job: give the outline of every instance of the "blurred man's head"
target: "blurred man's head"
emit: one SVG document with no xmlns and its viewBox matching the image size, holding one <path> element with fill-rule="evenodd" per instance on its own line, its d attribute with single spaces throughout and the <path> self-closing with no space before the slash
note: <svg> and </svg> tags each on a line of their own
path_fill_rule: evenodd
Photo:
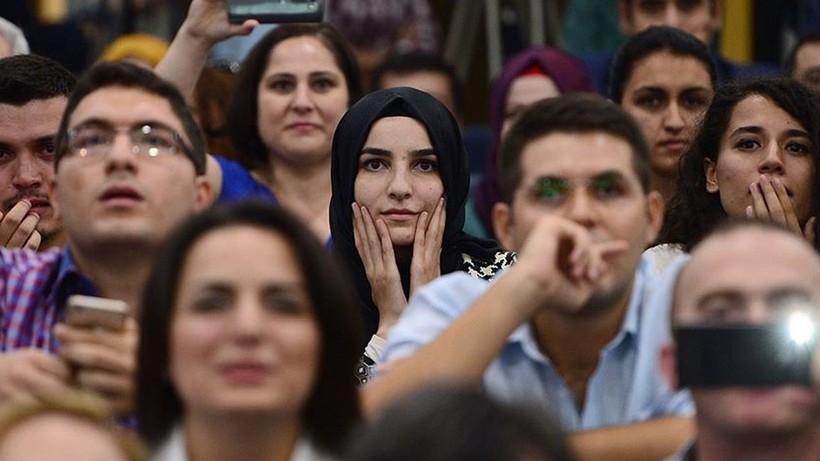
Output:
<svg viewBox="0 0 820 461">
<path fill-rule="evenodd" d="M 673 323 L 676 327 L 699 326 L 720 327 L 765 326 L 780 322 L 796 312 L 807 314 L 806 318 L 820 314 L 816 304 L 820 301 L 820 258 L 810 244 L 792 232 L 761 222 L 740 222 L 721 227 L 694 248 L 690 260 L 680 273 L 674 293 Z M 699 430 L 715 434 L 722 440 L 740 443 L 753 437 L 780 437 L 801 432 L 817 430 L 820 398 L 817 392 L 797 385 L 750 385 L 746 386 L 727 386 L 693 387 L 691 391 L 696 404 Z"/>
<path fill-rule="evenodd" d="M 374 72 L 372 84 L 373 89 L 389 88 L 406 86 L 424 91 L 434 96 L 441 102 L 460 120 L 461 104 L 460 96 L 461 88 L 453 67 L 438 55 L 419 52 L 408 52 L 393 55 L 384 61 Z"/>
</svg>

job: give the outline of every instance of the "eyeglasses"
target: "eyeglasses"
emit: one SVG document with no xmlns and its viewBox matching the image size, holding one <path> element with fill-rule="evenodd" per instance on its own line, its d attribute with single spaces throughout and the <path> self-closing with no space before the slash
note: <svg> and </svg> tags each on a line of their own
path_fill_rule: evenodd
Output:
<svg viewBox="0 0 820 461">
<path fill-rule="evenodd" d="M 82 158 L 104 158 L 111 152 L 117 133 L 126 132 L 131 142 L 131 152 L 135 155 L 139 155 L 151 158 L 168 157 L 181 152 L 189 156 L 191 151 L 182 139 L 180 134 L 168 127 L 160 125 L 142 124 L 131 127 L 124 127 L 116 128 L 109 125 L 97 123 L 92 123 L 79 126 L 67 132 L 67 149 L 69 155 Z"/>
<path fill-rule="evenodd" d="M 566 178 L 558 176 L 543 176 L 535 180 L 529 188 L 529 194 L 538 201 L 547 204 L 557 205 L 565 202 L 578 185 Z M 587 189 L 591 196 L 599 199 L 616 198 L 625 195 L 629 188 L 627 181 L 619 172 L 606 172 L 582 182 L 581 186 Z"/>
</svg>

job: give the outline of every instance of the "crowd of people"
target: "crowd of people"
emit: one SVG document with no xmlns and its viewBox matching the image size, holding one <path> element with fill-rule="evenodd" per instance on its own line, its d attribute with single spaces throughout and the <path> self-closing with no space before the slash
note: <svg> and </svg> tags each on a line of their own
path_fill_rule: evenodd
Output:
<svg viewBox="0 0 820 461">
<path fill-rule="evenodd" d="M 2 23 L 0 73 L 0 459 L 71 459 L 148 461 L 627 460 L 820 460 L 820 175 L 820 34 L 807 34 L 790 53 L 782 73 L 765 66 L 737 66 L 710 51 L 722 11 L 720 0 L 660 1 L 617 0 L 623 29 L 630 37 L 616 54 L 592 59 L 549 47 L 530 48 L 510 58 L 485 96 L 490 101 L 492 138 L 486 140 L 484 166 L 476 168 L 462 117 L 462 88 L 449 64 L 432 50 L 384 50 L 327 23 L 278 25 L 256 41 L 238 70 L 209 67 L 210 50 L 226 39 L 251 34 L 259 22 L 229 23 L 225 0 L 193 0 L 180 30 L 157 62 L 127 53 L 106 57 L 78 77 L 53 60 L 27 53 L 20 30 Z M 437 29 L 394 29 L 403 39 L 438 36 Z M 335 14 L 355 14 L 337 5 Z"/>
</svg>

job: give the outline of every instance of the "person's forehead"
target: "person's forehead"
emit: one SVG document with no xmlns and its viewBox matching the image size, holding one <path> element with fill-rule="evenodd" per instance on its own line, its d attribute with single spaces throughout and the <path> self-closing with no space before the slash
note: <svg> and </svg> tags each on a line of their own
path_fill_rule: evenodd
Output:
<svg viewBox="0 0 820 461">
<path fill-rule="evenodd" d="M 43 137 L 55 135 L 59 127 L 61 117 L 67 103 L 67 98 L 62 96 L 52 98 L 32 100 L 21 106 L 0 103 L 0 141 L 5 143 L 14 142 L 27 143 Z"/>
<path fill-rule="evenodd" d="M 693 251 L 691 259 L 681 273 L 677 292 L 683 305 L 688 305 L 699 297 L 711 292 L 735 292 L 741 294 L 756 295 L 786 288 L 801 288 L 820 296 L 820 260 L 814 250 L 796 237 L 778 231 L 758 228 L 736 230 L 707 239 Z"/>
<path fill-rule="evenodd" d="M 71 115 L 69 129 L 91 119 L 104 121 L 116 126 L 126 126 L 149 121 L 160 122 L 176 130 L 184 136 L 182 122 L 173 110 L 169 101 L 163 97 L 140 88 L 132 87 L 111 86 L 101 88 L 90 93 L 81 100 Z"/>
<path fill-rule="evenodd" d="M 801 69 L 807 67 L 820 66 L 820 41 L 810 42 L 802 45 L 795 55 L 795 69 Z"/>
<path fill-rule="evenodd" d="M 641 13 L 654 11 L 659 5 L 664 8 L 673 7 L 680 11 L 687 12 L 697 10 L 705 6 L 709 6 L 711 11 L 712 2 L 717 0 L 626 0 L 629 9 L 634 12 L 639 12 Z"/>
<path fill-rule="evenodd" d="M 521 160 L 521 168 L 525 185 L 528 179 L 549 175 L 580 179 L 593 177 L 605 172 L 618 172 L 626 178 L 638 182 L 632 163 L 633 151 L 630 145 L 623 139 L 601 131 L 584 132 L 556 131 L 537 138 L 527 144 L 522 151 Z"/>
<path fill-rule="evenodd" d="M 712 90 L 713 85 L 706 65 L 694 56 L 674 54 L 666 50 L 660 50 L 646 56 L 635 62 L 627 79 L 625 87 L 630 88 L 636 88 L 648 85 L 652 86 L 661 85 L 668 87 L 682 88 L 699 87 Z"/>
</svg>

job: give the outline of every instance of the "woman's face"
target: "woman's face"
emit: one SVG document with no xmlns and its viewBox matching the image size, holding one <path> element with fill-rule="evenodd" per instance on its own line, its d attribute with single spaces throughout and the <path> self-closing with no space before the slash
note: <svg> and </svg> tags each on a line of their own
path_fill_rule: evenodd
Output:
<svg viewBox="0 0 820 461">
<path fill-rule="evenodd" d="M 719 193 L 723 208 L 729 217 L 742 217 L 746 215 L 746 208 L 752 204 L 751 185 L 758 183 L 763 175 L 771 181 L 779 181 L 784 185 L 792 202 L 798 220 L 803 224 L 812 214 L 812 191 L 815 178 L 814 153 L 818 146 L 813 145 L 806 129 L 793 117 L 766 97 L 758 95 L 750 95 L 738 103 L 733 110 L 729 123 L 720 141 L 720 149 L 716 163 L 706 159 L 704 163 L 708 192 Z"/>
<path fill-rule="evenodd" d="M 283 40 L 271 50 L 266 67 L 258 84 L 258 123 L 260 136 L 269 152 L 279 160 L 297 164 L 312 163 L 329 159 L 333 134 L 341 117 L 348 107 L 349 97 L 345 76 L 337 65 L 333 55 L 318 38 L 311 36 L 301 36 Z"/>
<path fill-rule="evenodd" d="M 393 246 L 409 246 L 413 244 L 416 224 L 422 211 L 432 215 L 439 200 L 444 194 L 444 187 L 438 170 L 438 158 L 425 128 L 419 121 L 409 117 L 397 116 L 381 118 L 373 124 L 361 152 L 359 159 L 358 171 L 354 184 L 354 198 L 356 203 L 367 208 L 374 221 L 383 220 L 389 230 Z"/>
<path fill-rule="evenodd" d="M 505 136 L 514 122 L 521 113 L 534 103 L 543 99 L 558 96 L 560 92 L 552 79 L 544 75 L 523 75 L 512 81 L 508 90 L 504 108 L 504 115 L 501 132 L 501 139 Z"/>
<path fill-rule="evenodd" d="M 701 61 L 691 56 L 680 56 L 665 51 L 652 54 L 636 62 L 629 79 L 625 82 L 621 106 L 633 116 L 640 126 L 651 152 L 650 160 L 655 178 L 662 180 L 675 180 L 678 160 L 688 148 L 696 133 L 697 123 L 713 98 L 714 91 L 708 71 Z"/>
<path fill-rule="evenodd" d="M 250 226 L 233 226 L 212 231 L 201 238 L 191 249 L 183 267 L 170 330 L 170 378 L 189 414 L 206 412 L 211 414 L 272 412 L 282 415 L 298 414 L 311 393 L 318 372 L 321 343 L 320 334 L 297 258 L 290 245 L 280 234 Z"/>
</svg>

